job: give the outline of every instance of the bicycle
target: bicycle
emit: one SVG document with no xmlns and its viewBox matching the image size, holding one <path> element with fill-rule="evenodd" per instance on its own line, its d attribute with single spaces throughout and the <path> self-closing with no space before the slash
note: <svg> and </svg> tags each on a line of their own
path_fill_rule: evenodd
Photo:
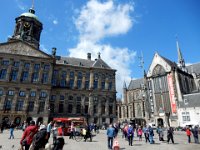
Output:
<svg viewBox="0 0 200 150">
<path fill-rule="evenodd" d="M 81 132 L 76 131 L 74 134 L 74 137 L 77 142 L 80 142 L 83 138 L 84 137 Z"/>
</svg>

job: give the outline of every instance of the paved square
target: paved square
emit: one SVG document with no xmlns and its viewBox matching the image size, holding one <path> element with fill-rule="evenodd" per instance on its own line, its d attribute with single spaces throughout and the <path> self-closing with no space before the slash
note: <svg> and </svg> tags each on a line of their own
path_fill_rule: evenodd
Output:
<svg viewBox="0 0 200 150">
<path fill-rule="evenodd" d="M 147 150 L 199 150 L 200 148 L 200 144 L 193 144 L 194 140 L 192 136 L 192 143 L 190 144 L 187 143 L 187 138 L 185 132 L 179 131 L 175 131 L 174 139 L 175 143 L 176 144 L 168 144 L 165 142 L 167 141 L 163 142 L 158 141 L 158 137 L 156 133 L 155 134 L 155 144 L 150 144 L 143 141 L 138 141 L 137 137 L 134 138 L 133 146 L 128 146 L 128 141 L 122 139 L 122 133 L 119 133 L 118 138 L 120 146 L 120 150 L 142 150 L 140 149 Z M 95 136 L 94 137 L 92 142 L 86 142 L 82 141 L 78 142 L 69 138 L 68 136 L 65 136 L 65 143 L 64 150 L 107 150 L 107 143 L 106 130 L 101 130 L 100 133 Z M 15 139 L 8 139 L 9 135 L 9 130 L 5 130 L 3 134 L 0 134 L 0 144 L 2 147 L 0 149 L 5 150 L 16 150 L 20 147 L 19 142 L 22 135 L 22 131 L 20 130 L 16 130 L 14 131 Z M 52 138 L 50 138 L 50 143 L 52 143 Z M 166 139 L 166 132 L 165 134 L 165 141 Z"/>
</svg>

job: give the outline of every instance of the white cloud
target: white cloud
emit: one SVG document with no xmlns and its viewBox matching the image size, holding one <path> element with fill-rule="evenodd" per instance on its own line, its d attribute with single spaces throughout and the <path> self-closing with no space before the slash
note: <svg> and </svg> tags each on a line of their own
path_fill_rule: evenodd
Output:
<svg viewBox="0 0 200 150">
<path fill-rule="evenodd" d="M 53 24 L 56 25 L 58 24 L 58 21 L 57 20 L 53 20 Z"/>
<path fill-rule="evenodd" d="M 97 0 L 89 0 L 85 6 L 83 6 L 79 13 L 78 17 L 74 19 L 76 27 L 80 33 L 79 42 L 75 48 L 69 49 L 70 56 L 73 57 L 86 58 L 89 51 L 92 55 L 92 59 L 97 58 L 97 53 L 99 52 L 101 53 L 101 57 L 108 65 L 117 70 L 116 77 L 116 88 L 118 93 L 122 95 L 123 81 L 130 82 L 131 77 L 131 65 L 134 61 L 135 55 L 136 57 L 136 52 L 128 49 L 129 48 L 125 48 L 113 47 L 112 45 L 104 44 L 99 44 L 101 40 L 106 37 L 110 37 L 115 36 L 122 34 L 126 34 L 130 30 L 133 25 L 133 21 L 130 14 L 133 10 L 133 4 L 114 4 L 114 0 L 110 0 L 106 2 L 101 2 Z"/>
</svg>

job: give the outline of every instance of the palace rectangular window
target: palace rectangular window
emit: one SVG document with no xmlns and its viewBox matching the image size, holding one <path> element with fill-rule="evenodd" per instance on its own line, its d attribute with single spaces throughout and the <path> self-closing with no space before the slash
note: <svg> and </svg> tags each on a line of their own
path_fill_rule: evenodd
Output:
<svg viewBox="0 0 200 150">
<path fill-rule="evenodd" d="M 37 72 L 33 73 L 32 78 L 32 82 L 38 82 L 39 80 L 39 74 L 40 73 Z"/>
<path fill-rule="evenodd" d="M 2 69 L 0 72 L 0 79 L 5 79 L 6 78 L 7 70 L 6 69 Z"/>
<path fill-rule="evenodd" d="M 14 95 L 14 91 L 13 90 L 9 90 L 8 93 L 9 96 L 13 96 Z"/>
<path fill-rule="evenodd" d="M 109 82 L 109 86 L 108 89 L 111 90 L 112 90 L 112 82 Z"/>
<path fill-rule="evenodd" d="M 53 113 L 54 113 L 54 111 L 55 105 L 52 103 L 50 103 L 50 112 Z"/>
<path fill-rule="evenodd" d="M 55 101 L 56 99 L 56 95 L 51 95 L 51 101 Z"/>
<path fill-rule="evenodd" d="M 64 109 L 64 104 L 63 103 L 59 103 L 59 113 L 63 113 Z"/>
<path fill-rule="evenodd" d="M 50 67 L 50 65 L 44 65 L 44 69 L 45 71 L 49 71 Z"/>
<path fill-rule="evenodd" d="M 12 81 L 16 81 L 17 79 L 18 71 L 16 70 L 12 70 L 10 80 Z"/>
<path fill-rule="evenodd" d="M 81 102 L 81 97 L 77 97 L 77 102 Z"/>
<path fill-rule="evenodd" d="M 44 112 L 45 104 L 46 103 L 42 101 L 40 102 L 39 103 L 39 110 L 37 111 L 41 112 Z"/>
<path fill-rule="evenodd" d="M 74 72 L 70 72 L 70 78 L 74 78 Z"/>
<path fill-rule="evenodd" d="M 53 78 L 52 81 L 52 86 L 56 86 L 57 84 L 57 79 Z"/>
<path fill-rule="evenodd" d="M 9 64 L 9 60 L 3 60 L 2 63 L 2 65 L 8 66 Z"/>
<path fill-rule="evenodd" d="M 60 95 L 60 100 L 64 100 L 64 95 Z"/>
<path fill-rule="evenodd" d="M 111 106 L 109 106 L 109 115 L 113 114 L 113 107 Z"/>
<path fill-rule="evenodd" d="M 39 70 L 40 68 L 40 64 L 35 64 L 34 66 L 34 70 Z"/>
<path fill-rule="evenodd" d="M 77 84 L 78 89 L 81 89 L 82 81 L 83 80 L 79 80 L 78 79 Z"/>
<path fill-rule="evenodd" d="M 5 101 L 4 104 L 4 110 L 6 111 L 11 110 L 11 106 L 12 104 L 11 99 L 10 101 L 9 99 Z"/>
<path fill-rule="evenodd" d="M 22 74 L 21 81 L 27 81 L 29 76 L 29 75 L 28 71 L 23 71 Z"/>
<path fill-rule="evenodd" d="M 30 67 L 30 63 L 25 63 L 24 66 L 25 69 L 29 69 Z"/>
<path fill-rule="evenodd" d="M 60 82 L 60 86 L 62 87 L 66 87 L 66 80 L 64 79 L 63 78 Z"/>
<path fill-rule="evenodd" d="M 25 92 L 24 91 L 20 91 L 19 94 L 19 96 L 24 97 L 25 96 Z"/>
<path fill-rule="evenodd" d="M 74 80 L 72 79 L 70 79 L 69 85 L 71 90 L 72 88 L 73 90 L 74 84 Z"/>
<path fill-rule="evenodd" d="M 88 114 L 88 105 L 85 105 L 85 111 L 84 109 L 85 114 Z"/>
<path fill-rule="evenodd" d="M 48 73 L 43 73 L 42 78 L 42 83 L 48 83 Z"/>
<path fill-rule="evenodd" d="M 66 71 L 62 71 L 61 78 L 64 79 L 66 78 L 67 74 L 67 72 Z"/>
<path fill-rule="evenodd" d="M 190 121 L 190 113 L 188 112 L 182 112 L 182 117 L 183 121 Z"/>
<path fill-rule="evenodd" d="M 47 97 L 47 93 L 45 92 L 41 92 L 40 95 L 41 98 L 46 98 Z"/>
<path fill-rule="evenodd" d="M 23 110 L 23 106 L 24 102 L 23 100 L 18 100 L 16 106 L 16 111 L 22 111 Z"/>
<path fill-rule="evenodd" d="M 105 88 L 105 82 L 102 82 L 101 85 L 101 89 L 104 90 Z"/>
<path fill-rule="evenodd" d="M 89 81 L 85 81 L 85 89 L 87 89 L 88 91 L 89 87 Z"/>
<path fill-rule="evenodd" d="M 68 99 L 72 101 L 73 100 L 73 96 L 69 96 Z"/>
<path fill-rule="evenodd" d="M 94 80 L 94 89 L 97 89 L 98 85 L 98 81 L 96 80 Z"/>
<path fill-rule="evenodd" d="M 76 109 L 76 113 L 80 114 L 81 112 L 81 105 L 79 104 L 77 104 Z"/>
<path fill-rule="evenodd" d="M 1 88 L 0 90 L 0 96 L 4 95 L 3 94 L 3 90 Z"/>
<path fill-rule="evenodd" d="M 98 113 L 97 112 L 97 106 L 95 104 L 93 107 L 94 114 Z"/>
<path fill-rule="evenodd" d="M 72 113 L 73 106 L 71 105 L 73 104 L 69 104 L 68 107 L 68 113 Z"/>
<path fill-rule="evenodd" d="M 34 108 L 34 101 L 29 101 L 28 106 L 28 112 L 33 112 Z"/>
<path fill-rule="evenodd" d="M 35 97 L 36 95 L 36 91 L 31 91 L 30 93 L 30 97 Z"/>
<path fill-rule="evenodd" d="M 53 72 L 53 76 L 56 76 L 58 74 L 58 70 L 54 70 Z"/>
<path fill-rule="evenodd" d="M 20 63 L 21 62 L 15 61 L 13 64 L 14 67 L 18 68 Z"/>
</svg>

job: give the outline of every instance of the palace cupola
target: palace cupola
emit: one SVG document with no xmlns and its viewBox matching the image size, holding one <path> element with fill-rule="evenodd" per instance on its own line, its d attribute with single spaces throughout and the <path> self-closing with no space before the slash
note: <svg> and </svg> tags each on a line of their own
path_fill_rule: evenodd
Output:
<svg viewBox="0 0 200 150">
<path fill-rule="evenodd" d="M 40 38 L 41 32 L 43 28 L 43 26 L 41 22 L 40 22 L 38 18 L 35 14 L 35 9 L 34 11 L 33 7 L 29 9 L 29 12 L 24 13 L 20 15 L 20 16 L 15 19 L 16 20 L 16 24 L 14 32 L 14 34 L 9 40 L 9 41 L 18 40 L 24 41 L 38 49 L 39 49 L 40 43 Z"/>
</svg>

